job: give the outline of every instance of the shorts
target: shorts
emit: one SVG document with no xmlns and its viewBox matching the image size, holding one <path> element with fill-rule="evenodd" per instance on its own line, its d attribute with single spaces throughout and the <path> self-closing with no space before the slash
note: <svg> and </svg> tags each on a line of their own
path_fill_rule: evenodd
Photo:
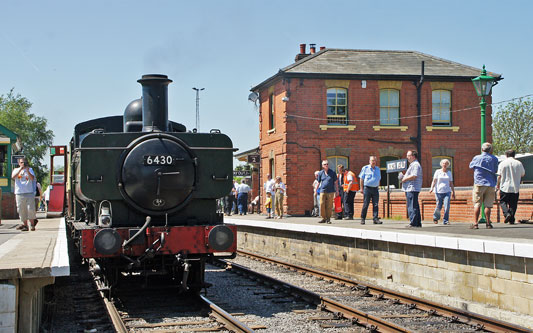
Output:
<svg viewBox="0 0 533 333">
<path fill-rule="evenodd" d="M 495 188 L 490 186 L 486 186 L 478 185 L 475 184 L 473 188 L 473 199 L 474 207 L 478 207 L 483 203 L 486 208 L 492 208 L 493 204 L 495 200 Z"/>
<path fill-rule="evenodd" d="M 16 194 L 16 200 L 17 208 L 21 222 L 24 222 L 28 220 L 33 220 L 36 218 L 35 207 L 35 197 L 33 193 L 26 193 L 22 194 Z"/>
</svg>

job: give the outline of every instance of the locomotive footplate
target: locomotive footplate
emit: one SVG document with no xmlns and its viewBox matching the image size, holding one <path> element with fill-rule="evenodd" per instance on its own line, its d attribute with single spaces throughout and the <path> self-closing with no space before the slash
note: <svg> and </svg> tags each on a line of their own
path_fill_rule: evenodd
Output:
<svg viewBox="0 0 533 333">
<path fill-rule="evenodd" d="M 155 255 L 173 255 L 184 253 L 189 256 L 214 255 L 218 257 L 232 257 L 236 251 L 237 228 L 233 225 L 212 225 L 208 226 L 191 226 L 149 227 L 140 235 L 126 246 L 122 245 L 140 230 L 139 228 L 102 228 L 95 226 L 91 228 L 84 227 L 80 231 L 80 251 L 83 258 L 103 258 L 124 255 L 132 258 L 146 256 L 146 250 L 154 248 L 153 244 L 159 243 Z"/>
</svg>

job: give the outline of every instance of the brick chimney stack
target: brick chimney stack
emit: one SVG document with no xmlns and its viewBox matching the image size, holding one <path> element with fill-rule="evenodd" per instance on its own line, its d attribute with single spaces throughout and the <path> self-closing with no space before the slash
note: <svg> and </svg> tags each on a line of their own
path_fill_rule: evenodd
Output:
<svg viewBox="0 0 533 333">
<path fill-rule="evenodd" d="M 316 44 L 310 44 L 310 54 L 315 54 L 316 52 Z"/>
<path fill-rule="evenodd" d="M 310 54 L 306 54 L 306 44 L 300 44 L 300 53 L 296 55 L 295 59 L 295 63 L 296 62 L 308 56 Z"/>
</svg>

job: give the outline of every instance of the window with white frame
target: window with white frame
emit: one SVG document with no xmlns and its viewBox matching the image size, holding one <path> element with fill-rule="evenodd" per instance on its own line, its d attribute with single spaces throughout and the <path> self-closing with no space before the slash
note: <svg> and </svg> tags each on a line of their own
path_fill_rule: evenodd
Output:
<svg viewBox="0 0 533 333">
<path fill-rule="evenodd" d="M 335 125 L 347 125 L 347 90 L 343 88 L 328 88 L 327 91 L 327 114 L 328 124 Z"/>
<path fill-rule="evenodd" d="M 432 124 L 439 126 L 451 126 L 451 92 L 447 90 L 432 90 Z"/>
<path fill-rule="evenodd" d="M 394 89 L 380 89 L 380 125 L 387 126 L 399 126 L 399 109 L 400 111 L 399 102 L 399 91 Z"/>
</svg>

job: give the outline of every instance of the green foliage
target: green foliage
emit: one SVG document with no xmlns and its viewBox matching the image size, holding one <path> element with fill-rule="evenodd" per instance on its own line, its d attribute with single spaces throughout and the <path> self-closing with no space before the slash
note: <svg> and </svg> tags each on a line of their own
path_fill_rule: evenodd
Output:
<svg viewBox="0 0 533 333">
<path fill-rule="evenodd" d="M 515 102 L 510 102 L 505 105 L 498 108 L 494 115 L 492 124 L 493 128 L 493 140 L 494 154 L 504 154 L 506 150 L 513 149 L 518 153 L 533 152 L 533 99 L 520 99 Z"/>
<path fill-rule="evenodd" d="M 47 128 L 47 119 L 43 117 L 37 116 L 30 112 L 32 104 L 28 99 L 19 94 L 15 94 L 12 88 L 7 95 L 0 95 L 0 123 L 18 135 L 22 141 L 23 147 L 22 153 L 28 158 L 30 165 L 35 172 L 38 180 L 42 183 L 47 173 L 47 169 L 43 162 L 49 146 L 52 145 L 54 135 L 52 131 Z"/>
</svg>

